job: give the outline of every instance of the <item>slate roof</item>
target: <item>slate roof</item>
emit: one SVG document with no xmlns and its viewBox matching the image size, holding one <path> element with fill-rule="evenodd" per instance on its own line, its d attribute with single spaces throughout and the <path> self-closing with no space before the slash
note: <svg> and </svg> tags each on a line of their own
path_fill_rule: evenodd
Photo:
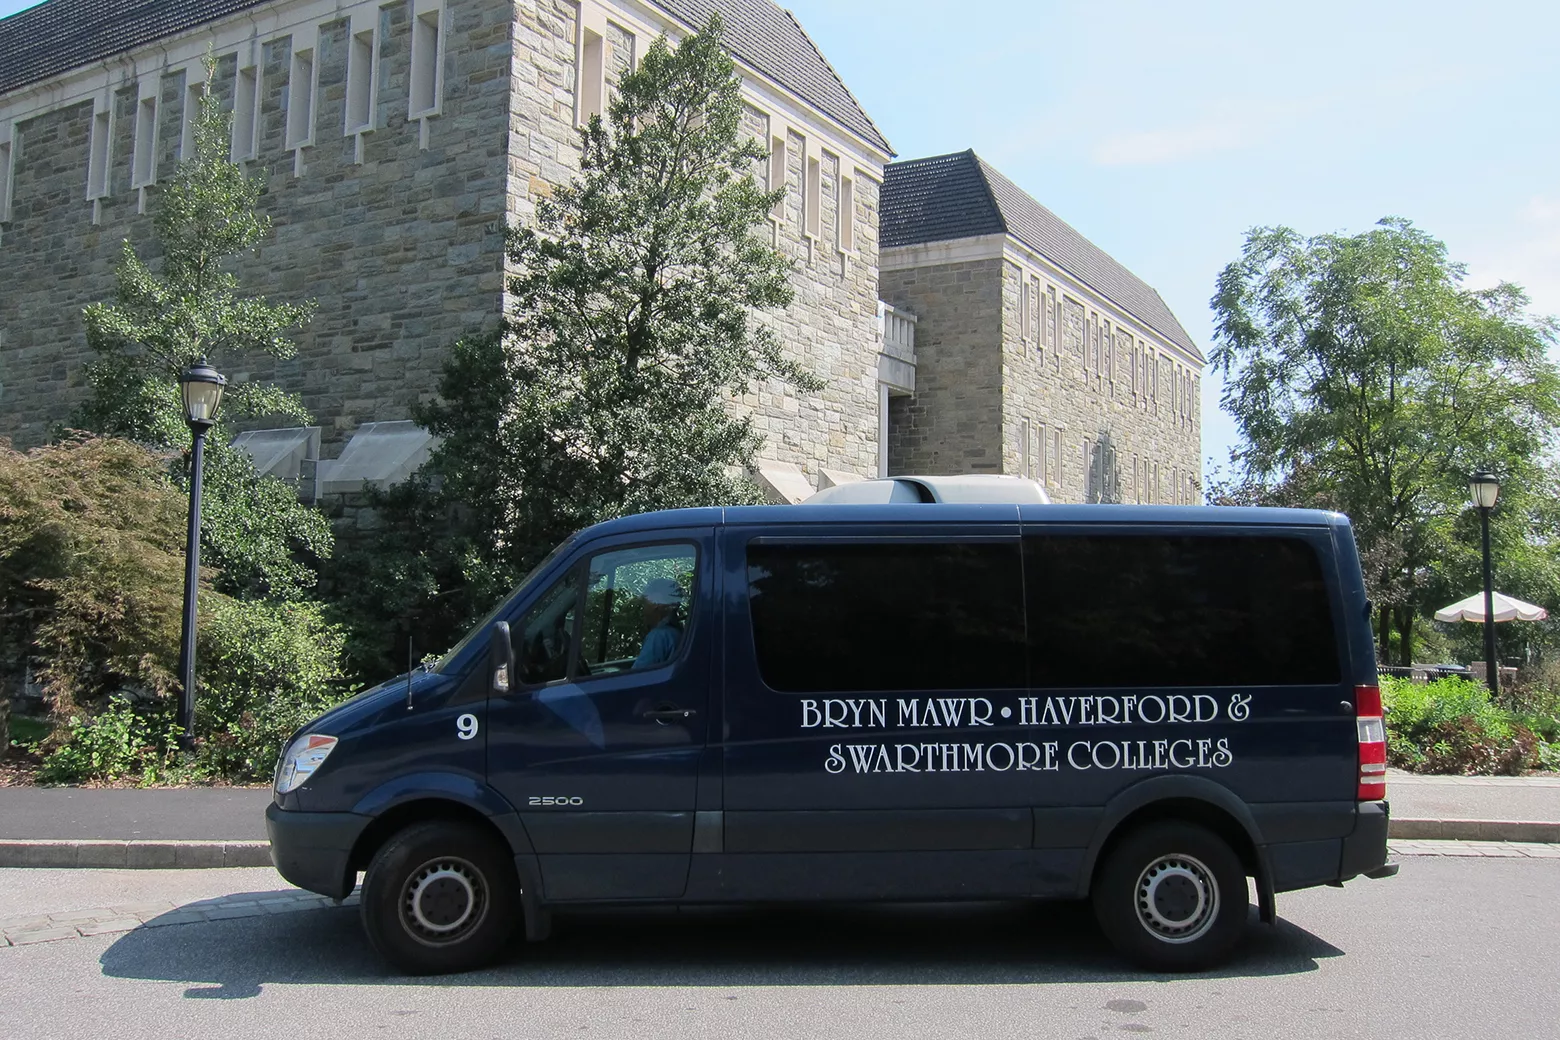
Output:
<svg viewBox="0 0 1560 1040">
<path fill-rule="evenodd" d="M 1157 292 L 971 151 L 957 153 L 894 163 L 887 166 L 880 201 L 880 244 L 882 249 L 1004 233 L 1022 242 L 1200 360 L 1205 358 Z"/>
<path fill-rule="evenodd" d="M 183 31 L 266 2 L 262 0 L 49 0 L 0 21 L 0 94 Z"/>
<path fill-rule="evenodd" d="M 0 94 L 262 4 L 269 0 L 46 0 L 41 4 L 0 20 Z M 689 28 L 701 28 L 717 10 L 725 21 L 728 47 L 745 62 L 891 155 L 892 148 L 791 13 L 769 0 L 653 0 L 657 5 Z"/>
<path fill-rule="evenodd" d="M 712 12 L 719 12 L 724 22 L 727 46 L 737 57 L 892 156 L 892 148 L 792 13 L 770 0 L 651 0 L 655 4 L 691 28 L 702 28 Z"/>
</svg>

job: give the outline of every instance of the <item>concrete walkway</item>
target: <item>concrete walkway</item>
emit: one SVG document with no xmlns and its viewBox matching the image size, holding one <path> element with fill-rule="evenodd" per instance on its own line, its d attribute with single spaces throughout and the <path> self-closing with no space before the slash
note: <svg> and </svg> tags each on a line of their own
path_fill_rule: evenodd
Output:
<svg viewBox="0 0 1560 1040">
<path fill-rule="evenodd" d="M 1460 777 L 1415 775 L 1393 770 L 1388 775 L 1387 790 L 1393 816 L 1399 818 L 1428 819 L 1541 821 L 1560 824 L 1560 777 Z"/>
</svg>

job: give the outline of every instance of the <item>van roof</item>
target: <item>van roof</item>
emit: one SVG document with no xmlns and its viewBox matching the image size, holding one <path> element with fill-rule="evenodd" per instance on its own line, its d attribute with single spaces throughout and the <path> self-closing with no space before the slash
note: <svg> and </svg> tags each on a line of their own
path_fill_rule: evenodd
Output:
<svg viewBox="0 0 1560 1040">
<path fill-rule="evenodd" d="M 1258 526 L 1337 526 L 1349 522 L 1342 514 L 1320 510 L 1255 507 L 1142 505 L 887 503 L 807 506 L 779 505 L 693 508 L 657 511 L 607 521 L 588 529 L 594 534 L 626 533 L 684 527 L 767 525 L 935 522 L 986 522 L 995 523 L 1038 522 L 1076 524 L 1105 523 Z"/>
</svg>

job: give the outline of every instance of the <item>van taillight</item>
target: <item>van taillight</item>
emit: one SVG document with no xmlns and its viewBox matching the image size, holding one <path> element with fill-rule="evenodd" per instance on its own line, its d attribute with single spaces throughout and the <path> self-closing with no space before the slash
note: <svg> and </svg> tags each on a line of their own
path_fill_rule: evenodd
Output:
<svg viewBox="0 0 1560 1040">
<path fill-rule="evenodd" d="M 1355 700 L 1359 751 L 1357 801 L 1381 801 L 1386 795 L 1386 741 L 1380 687 L 1373 685 L 1355 687 Z"/>
</svg>

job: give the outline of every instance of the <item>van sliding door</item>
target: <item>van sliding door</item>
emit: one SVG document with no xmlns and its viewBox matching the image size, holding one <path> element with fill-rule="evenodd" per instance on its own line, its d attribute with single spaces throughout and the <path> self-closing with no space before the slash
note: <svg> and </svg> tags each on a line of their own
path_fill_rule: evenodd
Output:
<svg viewBox="0 0 1560 1040">
<path fill-rule="evenodd" d="M 731 898 L 895 898 L 1021 895 L 1033 891 L 1032 822 L 1028 794 L 1012 778 L 1042 763 L 1004 739 L 1017 722 L 1014 705 L 1026 688 L 1021 552 L 1015 525 L 853 525 L 764 532 L 733 527 L 723 532 L 727 612 L 724 696 L 724 837 L 719 877 L 707 879 L 711 889 Z"/>
</svg>

